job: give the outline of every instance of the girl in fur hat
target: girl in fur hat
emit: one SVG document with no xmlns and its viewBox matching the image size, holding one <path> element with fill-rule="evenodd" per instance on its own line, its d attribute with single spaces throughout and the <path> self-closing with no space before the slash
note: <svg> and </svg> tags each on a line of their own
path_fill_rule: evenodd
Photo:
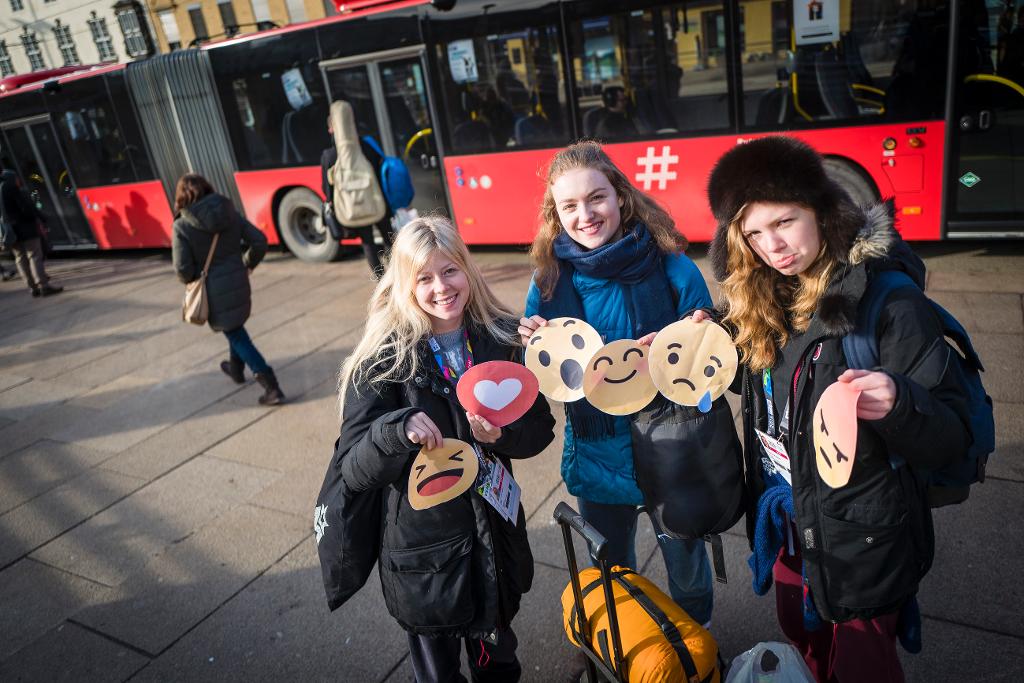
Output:
<svg viewBox="0 0 1024 683">
<path fill-rule="evenodd" d="M 940 325 L 921 290 L 898 290 L 887 299 L 878 322 L 881 367 L 871 371 L 847 368 L 841 339 L 854 329 L 858 304 L 870 280 L 882 270 L 903 270 L 923 287 L 924 267 L 895 232 L 889 207 L 882 205 L 861 209 L 825 173 L 820 156 L 804 142 L 776 135 L 735 147 L 719 160 L 710 177 L 708 195 L 718 226 L 709 254 L 724 296 L 723 322 L 732 329 L 740 353 L 746 470 L 751 495 L 747 518 L 755 592 L 765 595 L 774 580 L 779 624 L 820 681 L 903 681 L 903 674 L 894 644 L 898 634 L 908 651 L 920 647 L 920 619 L 914 595 L 935 554 L 931 518 L 921 471 L 943 466 L 970 444 L 966 403 L 952 373 Z M 849 483 L 833 489 L 817 473 L 813 437 L 816 404 L 825 389 L 838 380 L 862 392 L 857 405 L 858 434 Z M 892 466 L 900 458 L 908 466 Z"/>
<path fill-rule="evenodd" d="M 664 209 L 633 185 L 596 142 L 580 141 L 557 153 L 549 166 L 541 212 L 542 224 L 530 252 L 537 268 L 526 299 L 525 316 L 518 327 L 524 344 L 549 318 L 573 317 L 585 320 L 600 333 L 605 342 L 635 338 L 648 345 L 658 330 L 695 308 L 710 305 L 709 293 L 697 266 L 682 253 L 688 244 Z M 567 416 L 561 473 L 570 494 L 576 495 L 580 513 L 609 540 L 609 562 L 636 568 L 635 538 L 638 506 L 644 502 L 634 472 L 634 449 L 629 418 L 601 413 L 584 399 L 566 405 Z M 711 572 L 703 541 L 677 540 L 660 534 L 657 539 L 665 560 L 672 598 L 699 623 L 710 623 L 713 599 Z"/>
</svg>

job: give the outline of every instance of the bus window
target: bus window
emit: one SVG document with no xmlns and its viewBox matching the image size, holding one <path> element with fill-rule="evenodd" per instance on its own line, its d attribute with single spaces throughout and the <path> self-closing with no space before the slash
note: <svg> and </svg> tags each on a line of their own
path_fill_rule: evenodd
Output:
<svg viewBox="0 0 1024 683">
<path fill-rule="evenodd" d="M 724 15 L 722 3 L 713 1 L 678 3 L 645 10 L 626 11 L 616 15 L 581 18 L 570 23 L 569 32 L 579 116 L 577 127 L 583 136 L 610 141 L 684 132 L 723 130 L 730 126 L 727 85 Z"/>
<path fill-rule="evenodd" d="M 557 27 L 552 25 L 526 28 L 463 38 L 439 43 L 436 49 L 445 103 L 443 125 L 450 152 L 456 154 L 563 145 L 567 142 L 569 127 Z"/>
<path fill-rule="evenodd" d="M 942 117 L 945 95 L 948 7 L 938 0 L 908 0 L 899 4 L 881 0 L 817 0 L 789 3 L 782 0 L 755 0 L 741 4 L 742 43 L 741 47 L 745 124 L 760 129 L 782 129 L 826 121 L 908 121 Z"/>
<path fill-rule="evenodd" d="M 151 180 L 157 177 L 153 169 L 138 122 L 137 116 L 128 93 L 125 81 L 124 71 L 118 71 L 108 74 L 104 77 L 114 109 L 126 146 L 126 151 L 134 169 L 136 180 Z"/>
</svg>

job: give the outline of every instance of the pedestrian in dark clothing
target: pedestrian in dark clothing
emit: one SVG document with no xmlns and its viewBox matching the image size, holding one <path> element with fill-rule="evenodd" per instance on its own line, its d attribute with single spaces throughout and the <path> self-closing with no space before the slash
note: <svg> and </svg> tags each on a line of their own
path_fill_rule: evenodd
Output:
<svg viewBox="0 0 1024 683">
<path fill-rule="evenodd" d="M 249 276 L 265 255 L 267 247 L 266 236 L 235 210 L 229 199 L 217 193 L 205 178 L 196 174 L 185 174 L 177 183 L 175 202 L 176 213 L 173 228 L 173 262 L 179 279 L 186 284 L 200 277 L 215 235 L 219 235 L 206 280 L 206 292 L 209 303 L 208 324 L 212 330 L 224 333 L 229 345 L 230 359 L 221 363 L 221 370 L 239 384 L 244 383 L 244 367 L 248 365 L 255 378 L 264 389 L 264 393 L 259 399 L 259 404 L 274 405 L 281 403 L 285 398 L 274 373 L 253 343 L 244 327 L 251 311 L 251 291 Z"/>
<path fill-rule="evenodd" d="M 20 181 L 14 171 L 7 169 L 0 172 L 0 208 L 2 219 L 12 227 L 16 240 L 9 246 L 15 258 L 15 265 L 34 297 L 55 295 L 63 291 L 63 287 L 51 285 L 45 266 L 45 257 L 40 226 L 45 223 L 42 215 L 22 188 Z"/>
<path fill-rule="evenodd" d="M 887 298 L 878 322 L 881 366 L 870 371 L 850 368 L 843 352 L 842 338 L 854 330 L 859 302 L 872 278 L 885 271 L 901 270 L 923 286 L 924 266 L 896 233 L 888 205 L 860 208 L 826 175 L 820 155 L 802 141 L 775 135 L 734 147 L 716 163 L 707 191 L 718 227 L 708 255 L 724 296 L 724 324 L 732 328 L 742 363 L 740 375 L 749 509 L 746 517 L 755 592 L 765 594 L 774 580 L 779 623 L 819 681 L 899 683 L 905 680 L 894 643 L 919 630 L 920 620 L 915 594 L 932 561 L 935 547 L 924 473 L 965 457 L 971 441 L 966 401 L 938 320 L 921 290 L 903 289 Z M 838 381 L 858 390 L 856 448 L 844 456 L 836 443 L 822 458 L 853 460 L 848 483 L 832 487 L 818 469 L 813 432 L 829 433 L 824 414 L 814 412 L 823 391 Z"/>
<path fill-rule="evenodd" d="M 342 423 L 333 466 L 341 469 L 344 483 L 353 494 L 382 489 L 383 536 L 378 564 L 386 608 L 407 632 L 413 670 L 417 683 L 466 683 L 460 672 L 460 649 L 466 648 L 473 682 L 514 683 L 522 672 L 516 654 L 517 638 L 511 627 L 522 597 L 531 587 L 534 566 L 521 505 L 511 512 L 515 523 L 506 520 L 472 484 L 460 494 L 427 507 L 414 507 L 409 481 L 423 474 L 424 466 L 412 467 L 420 447 L 434 449 L 453 438 L 475 445 L 481 453 L 463 453 L 463 458 L 491 457 L 511 474 L 512 460 L 536 456 L 552 441 L 554 421 L 545 399 L 539 395 L 524 417 L 500 428 L 478 415 L 467 413 L 456 399 L 455 382 L 472 365 L 493 360 L 517 360 L 521 355 L 514 315 L 503 307 L 487 286 L 454 227 L 444 218 L 419 218 L 402 227 L 389 264 L 371 299 L 364 336 L 341 370 Z M 439 477 L 426 475 L 414 491 L 420 493 Z"/>
<path fill-rule="evenodd" d="M 361 240 L 363 253 L 370 267 L 375 279 L 380 279 L 384 271 L 380 257 L 380 251 L 375 242 L 373 231 L 375 226 L 384 243 L 383 251 L 386 258 L 394 240 L 394 233 L 391 222 L 392 213 L 390 207 L 387 214 L 374 225 L 359 227 L 343 226 L 348 230 L 357 234 Z M 327 201 L 333 201 L 333 188 L 329 180 L 330 171 L 337 162 L 338 157 L 337 148 L 333 144 L 328 148 L 324 149 L 321 156 L 322 186 L 323 193 Z M 383 157 L 361 138 L 359 142 L 361 151 L 374 169 L 378 182 L 382 184 L 381 173 Z M 331 120 L 328 117 L 328 134 L 333 135 Z"/>
</svg>

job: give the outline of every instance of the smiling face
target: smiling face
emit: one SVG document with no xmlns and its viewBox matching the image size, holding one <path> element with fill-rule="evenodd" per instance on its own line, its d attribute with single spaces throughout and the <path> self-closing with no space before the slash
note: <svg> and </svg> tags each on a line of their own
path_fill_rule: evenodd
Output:
<svg viewBox="0 0 1024 683">
<path fill-rule="evenodd" d="M 581 320 L 573 318 L 557 318 L 548 321 L 547 325 L 539 328 L 530 338 L 525 351 L 525 365 L 537 378 L 541 393 L 554 400 L 568 403 L 584 397 L 583 384 L 584 370 L 591 358 L 603 344 L 601 337 L 593 327 Z"/>
<path fill-rule="evenodd" d="M 724 329 L 711 321 L 695 322 L 690 318 L 669 325 L 660 331 L 651 345 L 650 356 L 650 371 L 654 384 L 667 398 L 678 404 L 697 407 L 703 412 L 709 412 L 713 401 L 722 395 L 734 379 L 738 364 L 738 355 L 730 337 Z"/>
<path fill-rule="evenodd" d="M 434 251 L 428 261 L 416 276 L 414 291 L 416 301 L 420 308 L 429 316 L 433 333 L 442 333 L 456 330 L 462 325 L 463 315 L 469 296 L 470 289 L 467 275 L 457 264 L 439 251 Z"/>
<path fill-rule="evenodd" d="M 590 361 L 584 374 L 583 387 L 587 400 L 601 411 L 614 415 L 627 415 L 641 410 L 658 394 L 648 371 L 648 347 L 638 345 L 634 340 L 618 340 L 600 348 Z"/>
<path fill-rule="evenodd" d="M 815 211 L 795 204 L 782 204 L 755 202 L 748 207 L 745 213 L 742 228 L 743 235 L 753 251 L 768 265 L 784 275 L 798 275 L 806 271 L 816 261 L 821 249 L 821 240 Z"/>
<path fill-rule="evenodd" d="M 621 237 L 621 219 L 620 210 L 622 203 L 607 177 L 599 170 L 587 168 L 577 168 L 565 172 L 552 182 L 550 189 L 562 227 L 574 241 L 587 249 L 594 249 Z"/>
<path fill-rule="evenodd" d="M 474 449 L 467 443 L 454 439 L 445 438 L 441 446 L 432 450 L 424 449 L 419 452 L 413 462 L 408 485 L 408 498 L 410 506 L 417 510 L 424 510 L 456 498 L 468 489 L 476 479 L 479 465 Z"/>
</svg>

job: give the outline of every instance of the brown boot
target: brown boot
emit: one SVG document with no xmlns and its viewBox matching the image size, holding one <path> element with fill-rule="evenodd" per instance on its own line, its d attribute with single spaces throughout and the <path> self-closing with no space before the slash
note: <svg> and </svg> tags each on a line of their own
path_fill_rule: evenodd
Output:
<svg viewBox="0 0 1024 683">
<path fill-rule="evenodd" d="M 219 368 L 237 384 L 245 384 L 244 366 L 244 362 L 232 356 L 228 361 L 222 361 Z"/>
<path fill-rule="evenodd" d="M 254 376 L 258 383 L 264 388 L 265 392 L 258 400 L 261 405 L 277 405 L 285 401 L 285 396 L 280 388 L 275 375 L 272 369 L 268 368 L 265 373 L 256 373 Z"/>
</svg>

